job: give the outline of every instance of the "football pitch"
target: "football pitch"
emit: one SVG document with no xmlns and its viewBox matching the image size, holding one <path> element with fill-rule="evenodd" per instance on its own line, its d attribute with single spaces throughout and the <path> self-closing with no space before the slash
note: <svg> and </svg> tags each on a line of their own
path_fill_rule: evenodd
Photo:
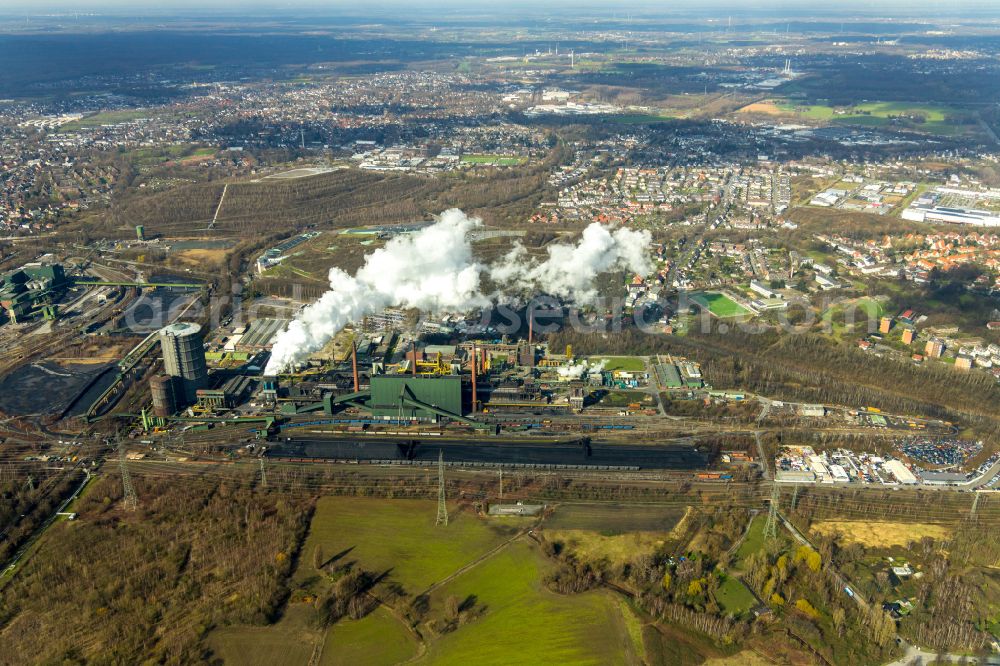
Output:
<svg viewBox="0 0 1000 666">
<path fill-rule="evenodd" d="M 747 315 L 749 311 L 724 294 L 716 292 L 704 292 L 697 295 L 693 296 L 693 300 L 701 306 L 706 308 L 715 316 L 719 318 L 728 318 Z"/>
</svg>

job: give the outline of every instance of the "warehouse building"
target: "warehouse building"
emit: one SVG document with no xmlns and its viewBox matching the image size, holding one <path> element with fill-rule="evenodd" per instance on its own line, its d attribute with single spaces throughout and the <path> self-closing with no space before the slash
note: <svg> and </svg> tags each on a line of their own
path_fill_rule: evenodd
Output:
<svg viewBox="0 0 1000 666">
<path fill-rule="evenodd" d="M 916 477 L 900 460 L 889 460 L 884 465 L 884 469 L 891 473 L 898 483 L 905 485 L 912 485 L 918 482 Z"/>
<path fill-rule="evenodd" d="M 370 413 L 373 418 L 432 421 L 442 418 L 449 418 L 464 421 L 462 377 L 458 375 L 430 376 L 396 375 L 373 375 L 369 389 L 343 395 L 328 394 L 324 399 L 324 411 L 331 415 L 337 405 L 353 406 Z"/>
</svg>

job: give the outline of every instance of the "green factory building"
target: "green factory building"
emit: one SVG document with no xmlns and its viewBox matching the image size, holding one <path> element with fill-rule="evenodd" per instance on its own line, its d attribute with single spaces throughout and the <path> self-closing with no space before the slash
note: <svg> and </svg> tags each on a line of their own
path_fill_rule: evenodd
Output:
<svg viewBox="0 0 1000 666">
<path fill-rule="evenodd" d="M 47 318 L 55 318 L 55 306 L 50 304 L 68 287 L 63 267 L 58 264 L 42 264 L 38 263 L 26 265 L 19 269 L 0 276 L 0 307 L 8 320 L 15 323 L 31 318 L 34 313 L 41 313 Z"/>
<path fill-rule="evenodd" d="M 373 375 L 370 382 L 370 389 L 340 396 L 328 395 L 324 401 L 324 412 L 332 414 L 336 405 L 354 406 L 370 413 L 373 418 L 395 418 L 425 420 L 435 420 L 440 417 L 463 420 L 463 393 L 462 378 L 458 375 L 431 376 L 393 375 Z"/>
</svg>

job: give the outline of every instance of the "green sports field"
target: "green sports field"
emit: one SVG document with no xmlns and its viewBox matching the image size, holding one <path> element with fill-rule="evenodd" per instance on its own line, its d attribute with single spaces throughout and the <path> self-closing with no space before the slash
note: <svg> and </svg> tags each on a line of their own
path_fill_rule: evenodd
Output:
<svg viewBox="0 0 1000 666">
<path fill-rule="evenodd" d="M 724 294 L 716 292 L 704 292 L 692 297 L 694 301 L 703 307 L 707 308 L 715 317 L 722 318 L 729 318 L 748 315 L 749 311 Z"/>
</svg>

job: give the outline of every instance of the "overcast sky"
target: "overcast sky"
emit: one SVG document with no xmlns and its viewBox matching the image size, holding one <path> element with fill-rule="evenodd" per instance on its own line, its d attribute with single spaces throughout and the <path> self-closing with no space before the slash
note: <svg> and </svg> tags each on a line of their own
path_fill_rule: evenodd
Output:
<svg viewBox="0 0 1000 666">
<path fill-rule="evenodd" d="M 699 11 L 724 8 L 734 12 L 767 10 L 827 14 L 838 11 L 851 10 L 866 14 L 944 11 L 952 13 L 964 10 L 1000 9 L 998 0 L 824 0 L 820 3 L 810 0 L 633 0 L 626 2 L 612 0 L 414 0 L 368 0 L 360 5 L 356 1 L 333 0 L 0 0 L 0 12 L 20 11 L 34 13 L 57 11 L 81 12 L 114 10 L 139 11 L 143 13 L 169 13 L 174 10 L 179 11 L 243 10 L 251 8 L 257 12 L 272 8 L 278 13 L 294 9 L 342 11 L 358 14 L 365 8 L 375 9 L 395 7 L 422 10 L 445 8 L 473 13 L 512 11 L 530 9 L 533 13 L 584 7 L 590 11 L 603 8 L 609 12 L 642 11 L 660 13 Z"/>
</svg>

